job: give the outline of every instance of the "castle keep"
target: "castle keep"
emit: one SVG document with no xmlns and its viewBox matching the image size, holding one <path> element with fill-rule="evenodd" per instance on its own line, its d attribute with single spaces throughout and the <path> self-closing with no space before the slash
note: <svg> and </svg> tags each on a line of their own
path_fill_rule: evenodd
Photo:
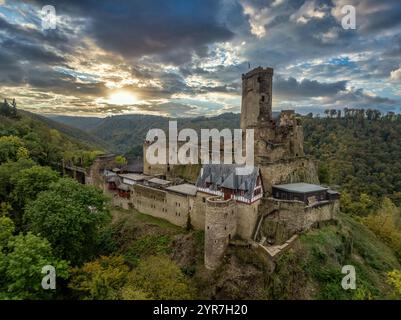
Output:
<svg viewBox="0 0 401 320">
<path fill-rule="evenodd" d="M 205 266 L 209 269 L 215 269 L 221 261 L 228 245 L 238 243 L 245 244 L 263 254 L 269 261 L 273 261 L 276 256 L 290 246 L 296 235 L 318 225 L 323 222 L 333 220 L 339 209 L 339 193 L 319 185 L 316 169 L 313 160 L 304 155 L 303 146 L 303 131 L 301 123 L 293 111 L 272 112 L 272 85 L 273 69 L 259 67 L 242 76 L 241 129 L 254 129 L 255 168 L 246 175 L 236 175 L 237 164 L 207 164 L 200 169 L 196 183 L 190 183 L 173 175 L 170 164 L 150 166 L 144 158 L 144 173 L 121 172 L 114 170 L 109 158 L 104 156 L 97 161 L 91 169 L 89 182 L 99 186 L 112 197 L 113 203 L 128 210 L 135 209 L 146 214 L 165 219 L 174 224 L 182 227 L 191 226 L 205 231 Z M 152 142 L 144 142 L 144 155 L 148 146 Z"/>
</svg>

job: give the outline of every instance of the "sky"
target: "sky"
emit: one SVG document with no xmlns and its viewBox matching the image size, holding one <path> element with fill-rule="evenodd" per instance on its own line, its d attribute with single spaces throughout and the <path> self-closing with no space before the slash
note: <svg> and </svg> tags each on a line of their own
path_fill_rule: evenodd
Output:
<svg viewBox="0 0 401 320">
<path fill-rule="evenodd" d="M 229 112 L 240 112 L 241 98 L 241 75 L 258 66 L 274 68 L 273 93 L 273 110 L 293 109 L 300 113 L 321 112 L 328 108 L 375 108 L 385 113 L 389 111 L 401 112 L 401 0 L 376 1 L 370 0 L 195 0 L 97 1 L 93 0 L 47 1 L 38 0 L 24 1 L 0 0 L 0 98 L 15 98 L 20 108 L 43 114 L 57 114 L 89 116 L 104 116 L 135 113 L 154 114 L 176 117 L 208 116 Z M 356 14 L 356 29 L 343 29 L 342 24 L 344 4 L 354 6 Z M 42 7 L 49 4 L 53 5 L 56 13 L 56 29 L 43 28 Z"/>
</svg>

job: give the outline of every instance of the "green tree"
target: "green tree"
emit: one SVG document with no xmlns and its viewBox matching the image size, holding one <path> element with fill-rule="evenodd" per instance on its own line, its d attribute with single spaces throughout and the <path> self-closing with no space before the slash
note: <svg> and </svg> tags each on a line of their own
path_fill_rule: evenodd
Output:
<svg viewBox="0 0 401 320">
<path fill-rule="evenodd" d="M 0 137 L 0 163 L 2 163 L 11 160 L 17 160 L 18 158 L 18 153 L 20 150 L 20 156 L 22 151 L 22 148 L 25 146 L 23 140 L 18 137 L 14 136 L 4 136 Z"/>
<path fill-rule="evenodd" d="M 50 168 L 36 165 L 30 168 L 22 170 L 15 174 L 11 179 L 11 181 L 14 186 L 13 194 L 13 198 L 19 203 L 21 209 L 26 202 L 34 200 L 39 193 L 43 191 L 48 190 L 51 183 L 56 182 L 59 178 L 59 174 Z"/>
<path fill-rule="evenodd" d="M 362 193 L 360 196 L 359 201 L 360 205 L 360 209 L 364 216 L 365 215 L 370 213 L 373 211 L 375 204 L 372 198 L 367 195 L 366 193 Z"/>
<path fill-rule="evenodd" d="M 0 299 L 42 299 L 54 297 L 55 292 L 52 290 L 44 290 L 41 286 L 41 282 L 44 274 L 41 273 L 43 267 L 47 265 L 52 265 L 56 270 L 56 274 L 58 278 L 66 279 L 68 276 L 68 263 L 54 257 L 50 244 L 48 241 L 30 233 L 25 235 L 21 234 L 13 237 L 14 227 L 12 220 L 6 217 L 0 217 Z"/>
<path fill-rule="evenodd" d="M 7 247 L 10 252 L 5 256 L 4 267 L 4 276 L 3 280 L 5 284 L 3 290 L 5 297 L 1 298 L 14 299 L 41 299 L 53 297 L 54 293 L 49 290 L 44 290 L 41 286 L 41 281 L 44 275 L 41 272 L 43 267 L 47 265 L 52 265 L 56 270 L 57 277 L 64 279 L 68 278 L 68 262 L 54 258 L 50 244 L 47 240 L 34 235 L 31 232 L 26 235 L 20 234 L 10 240 Z"/>
<path fill-rule="evenodd" d="M 13 176 L 17 174 L 22 170 L 29 168 L 35 165 L 33 161 L 29 159 L 20 159 L 15 162 L 7 162 L 0 165 L 0 201 L 7 201 L 11 199 L 11 193 L 14 187 L 13 182 Z"/>
<path fill-rule="evenodd" d="M 83 152 L 82 159 L 82 165 L 86 168 L 90 167 L 93 163 L 97 156 L 103 153 L 103 152 L 95 150 L 96 151 L 89 151 Z"/>
<path fill-rule="evenodd" d="M 141 292 L 151 299 L 170 299 L 174 300 L 187 299 L 192 299 L 194 296 L 194 292 L 189 281 L 176 264 L 167 257 L 162 255 L 151 256 L 140 261 L 138 265 L 129 276 L 129 280 L 125 287 L 125 290 L 131 289 L 137 292 Z"/>
<path fill-rule="evenodd" d="M 147 294 L 141 291 L 131 287 L 126 286 L 122 289 L 121 294 L 121 298 L 124 300 L 150 300 L 150 299 Z"/>
<path fill-rule="evenodd" d="M 354 203 L 351 197 L 351 194 L 345 191 L 341 193 L 340 203 L 341 211 L 345 213 L 351 213 L 351 214 L 355 213 Z"/>
<path fill-rule="evenodd" d="M 4 216 L 0 216 L 0 251 L 7 246 L 8 241 L 10 240 L 13 235 L 15 228 L 13 221 L 9 218 Z"/>
<path fill-rule="evenodd" d="M 394 288 L 394 294 L 396 298 L 401 299 L 401 270 L 393 270 L 387 273 L 387 283 L 393 286 Z"/>
<path fill-rule="evenodd" d="M 390 199 L 384 198 L 382 205 L 378 212 L 374 214 L 368 216 L 363 220 L 364 224 L 393 249 L 400 258 L 401 256 L 401 231 L 398 226 L 399 220 L 399 209 L 392 203 Z"/>
<path fill-rule="evenodd" d="M 120 165 L 124 165 L 127 164 L 127 160 L 124 156 L 118 155 L 120 156 L 116 156 L 115 159 L 116 164 Z"/>
<path fill-rule="evenodd" d="M 129 268 L 125 265 L 123 257 L 119 256 L 102 256 L 96 260 L 85 263 L 81 268 L 73 268 L 71 271 L 72 275 L 69 285 L 70 288 L 79 293 L 80 298 L 86 299 L 105 300 L 111 300 L 120 299 L 121 290 L 127 279 Z"/>
<path fill-rule="evenodd" d="M 37 234 L 40 234 L 48 239 L 55 249 L 55 253 L 60 257 L 70 261 L 74 264 L 80 264 L 93 256 L 100 229 L 110 218 L 110 214 L 106 207 L 106 200 L 101 191 L 92 186 L 82 185 L 71 179 L 62 178 L 58 182 L 51 184 L 49 190 L 40 193 L 35 200 L 27 204 L 25 212 L 25 217 L 28 229 Z"/>
</svg>

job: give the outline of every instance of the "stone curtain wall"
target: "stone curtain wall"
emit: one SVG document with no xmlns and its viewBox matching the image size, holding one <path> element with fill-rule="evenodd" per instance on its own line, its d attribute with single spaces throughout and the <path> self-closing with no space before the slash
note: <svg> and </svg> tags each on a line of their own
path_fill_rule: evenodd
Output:
<svg viewBox="0 0 401 320">
<path fill-rule="evenodd" d="M 236 202 L 236 207 L 237 227 L 236 234 L 242 238 L 242 239 L 249 240 L 251 239 L 258 219 L 259 214 L 258 207 L 260 203 L 260 199 L 251 204 L 245 204 L 240 202 Z"/>
<path fill-rule="evenodd" d="M 339 211 L 339 200 L 322 202 L 311 206 L 306 206 L 302 201 L 292 201 L 280 200 L 269 198 L 262 206 L 262 210 L 266 212 L 266 215 L 263 219 L 261 227 L 257 236 L 257 241 L 264 237 L 268 240 L 273 240 L 276 245 L 284 242 L 292 236 L 308 230 L 322 222 L 332 221 L 336 219 L 336 215 Z"/>
<path fill-rule="evenodd" d="M 186 226 L 188 219 L 188 215 L 190 211 L 190 201 L 189 197 L 185 195 L 181 195 L 140 185 L 134 185 L 132 194 L 131 195 L 132 199 L 131 201 L 134 208 L 141 212 L 149 215 L 167 220 L 171 223 L 182 227 Z"/>
</svg>

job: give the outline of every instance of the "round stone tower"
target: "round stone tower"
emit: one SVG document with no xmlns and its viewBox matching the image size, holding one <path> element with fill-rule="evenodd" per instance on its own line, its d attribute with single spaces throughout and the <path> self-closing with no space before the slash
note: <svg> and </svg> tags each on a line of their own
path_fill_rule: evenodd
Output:
<svg viewBox="0 0 401 320">
<path fill-rule="evenodd" d="M 237 222 L 236 219 L 235 201 L 232 199 L 224 200 L 222 197 L 217 196 L 211 197 L 206 200 L 205 225 L 205 267 L 208 269 L 214 269 L 219 265 L 231 238 L 235 235 Z"/>
</svg>

